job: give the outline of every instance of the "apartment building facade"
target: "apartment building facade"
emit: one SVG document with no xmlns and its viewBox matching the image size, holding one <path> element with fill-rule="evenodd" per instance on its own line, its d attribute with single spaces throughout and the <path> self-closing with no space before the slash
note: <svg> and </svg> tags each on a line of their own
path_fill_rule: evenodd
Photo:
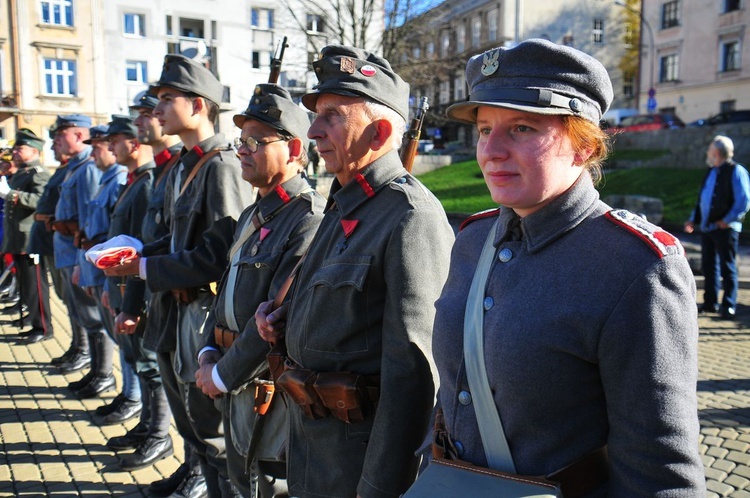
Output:
<svg viewBox="0 0 750 498">
<path fill-rule="evenodd" d="M 641 102 L 648 102 L 648 88 L 653 88 L 656 108 L 663 112 L 674 112 L 685 122 L 709 117 L 720 112 L 750 108 L 750 53 L 744 42 L 750 20 L 750 14 L 746 0 L 643 0 L 643 15 L 647 34 L 649 27 L 653 35 L 653 45 L 649 46 L 650 41 L 647 37 L 643 39 L 643 69 L 641 73 Z"/>
</svg>

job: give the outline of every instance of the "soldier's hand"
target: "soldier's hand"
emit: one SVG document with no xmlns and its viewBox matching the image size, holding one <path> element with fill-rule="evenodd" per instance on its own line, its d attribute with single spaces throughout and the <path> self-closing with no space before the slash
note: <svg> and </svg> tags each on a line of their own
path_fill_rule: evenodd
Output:
<svg viewBox="0 0 750 498">
<path fill-rule="evenodd" d="M 267 301 L 260 304 L 256 311 L 255 316 L 257 329 L 262 339 L 265 341 L 273 343 L 284 337 L 285 327 L 285 321 L 288 309 L 288 304 L 286 303 L 273 311 L 273 301 Z"/>
<path fill-rule="evenodd" d="M 78 286 L 80 282 L 80 276 L 81 274 L 80 265 L 75 265 L 71 277 L 71 281 L 73 285 Z"/>
<path fill-rule="evenodd" d="M 8 183 L 7 182 L 6 176 L 1 176 L 0 179 L 0 198 L 4 199 L 7 197 L 11 190 Z"/>
<path fill-rule="evenodd" d="M 689 221 L 684 223 L 684 232 L 690 234 L 694 232 L 694 224 L 691 222 Z"/>
<path fill-rule="evenodd" d="M 106 289 L 102 293 L 101 298 L 101 302 L 103 307 L 109 310 L 113 317 L 114 315 L 114 311 L 110 305 L 109 293 Z"/>
<path fill-rule="evenodd" d="M 223 396 L 223 392 L 219 390 L 213 382 L 212 373 L 214 367 L 214 363 L 207 363 L 198 369 L 195 374 L 197 387 L 201 388 L 204 394 L 214 399 L 219 398 Z"/>
<path fill-rule="evenodd" d="M 122 312 L 120 312 L 115 319 L 115 332 L 122 334 L 131 335 L 135 333 L 138 324 L 140 320 L 140 317 L 135 316 Z"/>
<path fill-rule="evenodd" d="M 221 358 L 221 354 L 219 351 L 215 350 L 208 349 L 200 355 L 199 360 L 199 366 L 201 367 L 207 364 L 214 364 L 218 362 Z"/>
<path fill-rule="evenodd" d="M 103 269 L 104 273 L 109 277 L 121 277 L 125 276 L 138 275 L 139 273 L 140 256 L 136 256 L 135 258 L 130 261 L 126 262 L 122 264 L 107 268 Z"/>
</svg>

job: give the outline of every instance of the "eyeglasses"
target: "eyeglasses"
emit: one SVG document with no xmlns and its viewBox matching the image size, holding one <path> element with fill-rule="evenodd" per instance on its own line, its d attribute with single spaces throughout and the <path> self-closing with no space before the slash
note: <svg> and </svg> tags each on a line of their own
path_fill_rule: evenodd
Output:
<svg viewBox="0 0 750 498">
<path fill-rule="evenodd" d="M 270 140 L 265 142 L 260 142 L 256 139 L 252 137 L 249 137 L 243 140 L 243 139 L 238 137 L 234 139 L 234 144 L 235 148 L 239 150 L 243 145 L 248 148 L 251 153 L 255 153 L 260 146 L 266 145 L 277 142 L 284 141 L 288 140 L 284 138 L 279 138 L 274 140 Z"/>
</svg>

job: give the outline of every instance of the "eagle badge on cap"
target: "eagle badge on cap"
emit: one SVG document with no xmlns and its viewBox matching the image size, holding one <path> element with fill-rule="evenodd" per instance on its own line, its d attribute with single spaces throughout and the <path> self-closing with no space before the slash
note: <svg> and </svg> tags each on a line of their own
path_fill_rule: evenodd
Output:
<svg viewBox="0 0 750 498">
<path fill-rule="evenodd" d="M 340 71 L 346 73 L 351 74 L 355 73 L 356 65 L 354 60 L 348 57 L 342 57 L 340 61 Z"/>
<path fill-rule="evenodd" d="M 485 76 L 489 76 L 493 74 L 498 70 L 499 66 L 498 58 L 500 54 L 499 50 L 494 50 L 484 54 L 482 61 L 481 73 Z"/>
<path fill-rule="evenodd" d="M 371 77 L 375 75 L 376 74 L 376 70 L 373 66 L 369 65 L 364 65 L 360 70 L 360 71 L 363 75 L 367 77 Z"/>
<path fill-rule="evenodd" d="M 262 94 L 262 90 L 260 86 L 256 86 L 254 91 L 255 95 L 260 95 Z"/>
</svg>

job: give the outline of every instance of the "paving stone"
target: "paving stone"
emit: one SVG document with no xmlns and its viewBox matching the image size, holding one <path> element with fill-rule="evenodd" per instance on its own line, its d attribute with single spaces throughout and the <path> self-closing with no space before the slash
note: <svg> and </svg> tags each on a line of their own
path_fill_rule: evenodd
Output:
<svg viewBox="0 0 750 498">
<path fill-rule="evenodd" d="M 707 490 L 715 492 L 718 496 L 723 497 L 729 496 L 732 492 L 736 491 L 732 487 L 728 485 L 711 479 L 712 480 L 707 480 Z"/>
<path fill-rule="evenodd" d="M 721 482 L 725 480 L 728 474 L 722 470 L 711 467 L 705 469 L 705 474 L 707 479 L 712 479 Z"/>
<path fill-rule="evenodd" d="M 750 465 L 750 455 L 741 452 L 735 451 L 730 451 L 729 455 L 727 455 L 726 459 L 745 465 Z"/>
<path fill-rule="evenodd" d="M 732 450 L 743 452 L 747 452 L 750 447 L 750 443 L 734 440 L 727 440 L 723 445 L 723 447 Z"/>
<path fill-rule="evenodd" d="M 750 480 L 747 479 L 738 475 L 730 475 L 723 481 L 727 484 L 738 490 L 742 490 L 748 487 Z"/>
</svg>

